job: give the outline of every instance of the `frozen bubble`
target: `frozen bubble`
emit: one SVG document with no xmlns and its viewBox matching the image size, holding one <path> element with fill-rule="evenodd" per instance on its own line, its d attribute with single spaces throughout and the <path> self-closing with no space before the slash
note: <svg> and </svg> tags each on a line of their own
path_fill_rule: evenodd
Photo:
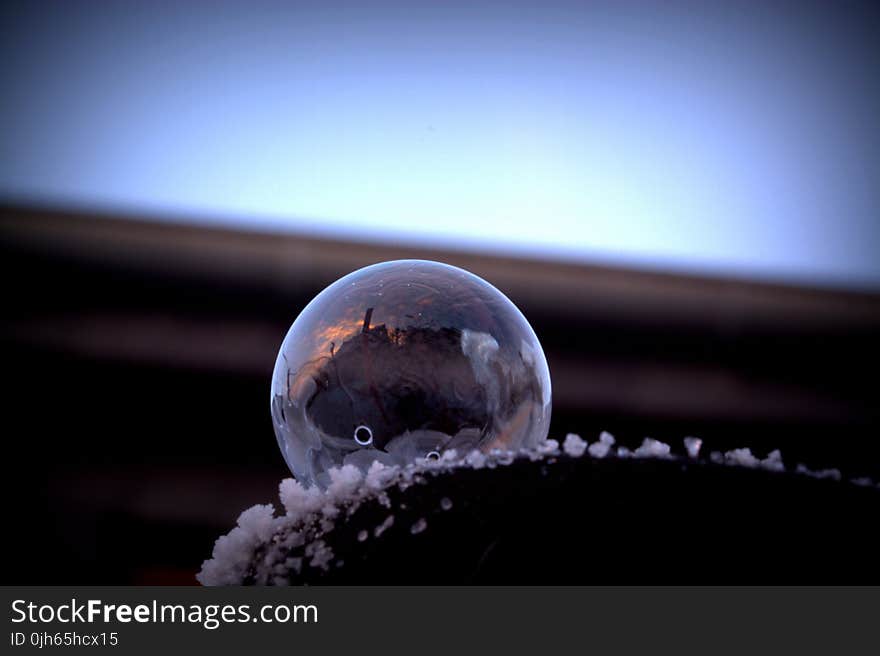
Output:
<svg viewBox="0 0 880 656">
<path fill-rule="evenodd" d="M 446 511 L 450 510 L 453 506 L 452 500 L 447 497 L 443 497 L 440 502 L 440 507 L 441 505 L 442 510 Z"/>
<path fill-rule="evenodd" d="M 519 310 L 492 285 L 465 270 L 435 262 L 405 259 L 373 265 L 351 273 L 322 291 L 299 315 L 283 341 L 273 372 L 271 399 L 273 424 L 281 451 L 296 479 L 305 485 L 330 486 L 330 469 L 351 465 L 366 473 L 375 461 L 388 466 L 407 465 L 427 457 L 441 459 L 448 449 L 465 454 L 477 449 L 484 453 L 499 445 L 508 450 L 533 449 L 545 444 L 551 413 L 551 386 L 546 360 L 537 337 Z"/>
<path fill-rule="evenodd" d="M 369 535 L 368 531 L 364 530 L 360 530 L 357 535 L 357 539 L 359 542 L 363 542 L 367 540 Z"/>
</svg>

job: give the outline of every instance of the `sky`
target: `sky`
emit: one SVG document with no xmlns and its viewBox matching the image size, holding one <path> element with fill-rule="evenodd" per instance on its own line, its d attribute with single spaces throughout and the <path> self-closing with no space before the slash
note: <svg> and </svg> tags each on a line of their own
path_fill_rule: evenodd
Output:
<svg viewBox="0 0 880 656">
<path fill-rule="evenodd" d="M 867 4 L 838 3 L 484 2 L 86 2 L 4 2 L 0 46 L 0 200 L 99 209 L 192 222 L 410 244 L 423 244 L 609 264 L 880 289 L 880 130 L 880 29 Z"/>
</svg>

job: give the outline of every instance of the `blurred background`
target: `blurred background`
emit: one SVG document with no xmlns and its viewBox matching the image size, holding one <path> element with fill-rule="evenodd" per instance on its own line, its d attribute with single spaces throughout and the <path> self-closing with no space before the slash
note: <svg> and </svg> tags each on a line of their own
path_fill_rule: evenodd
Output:
<svg viewBox="0 0 880 656">
<path fill-rule="evenodd" d="M 326 285 L 359 266 L 404 256 L 440 260 L 472 270 L 506 293 L 528 317 L 543 344 L 551 369 L 554 399 L 552 438 L 575 432 L 592 441 L 604 429 L 631 445 L 648 435 L 680 446 L 681 437 L 698 434 L 712 450 L 748 446 L 760 455 L 779 447 L 788 463 L 841 468 L 848 476 L 880 476 L 877 336 L 880 323 L 880 16 L 870 2 L 541 2 L 4 2 L 0 22 L 0 249 L 5 301 L 0 339 L 6 382 L 3 400 L 7 506 L 19 539 L 7 539 L 3 583 L 189 583 L 215 540 L 247 506 L 276 500 L 277 483 L 288 474 L 274 439 L 268 408 L 270 376 L 281 340 L 301 308 Z"/>
</svg>

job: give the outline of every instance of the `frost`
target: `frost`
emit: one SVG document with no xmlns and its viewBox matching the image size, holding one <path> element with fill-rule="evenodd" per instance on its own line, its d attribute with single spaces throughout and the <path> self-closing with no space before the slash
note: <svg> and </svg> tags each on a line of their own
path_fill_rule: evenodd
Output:
<svg viewBox="0 0 880 656">
<path fill-rule="evenodd" d="M 486 463 L 486 456 L 478 450 L 474 450 L 469 453 L 464 461 L 474 469 L 480 469 L 484 467 Z"/>
<path fill-rule="evenodd" d="M 309 564 L 313 567 L 327 570 L 333 558 L 333 550 L 322 540 L 318 540 L 307 545 L 305 552 L 305 556 L 311 558 Z"/>
<path fill-rule="evenodd" d="M 607 444 L 600 441 L 592 444 L 588 447 L 589 454 L 595 458 L 604 458 L 610 452 L 611 447 Z"/>
<path fill-rule="evenodd" d="M 538 453 L 542 455 L 556 454 L 559 450 L 559 444 L 557 440 L 551 439 L 547 439 L 542 442 L 538 444 L 537 449 Z"/>
<path fill-rule="evenodd" d="M 754 456 L 748 448 L 741 448 L 729 451 L 724 454 L 724 459 L 727 463 L 752 468 L 757 467 L 760 461 Z"/>
<path fill-rule="evenodd" d="M 690 458 L 695 458 L 699 457 L 699 453 L 702 445 L 702 439 L 695 437 L 684 437 L 683 442 Z"/>
<path fill-rule="evenodd" d="M 749 448 L 738 448 L 722 453 L 718 451 L 714 451 L 710 453 L 710 461 L 717 464 L 721 464 L 751 468 L 763 468 L 771 471 L 782 472 L 786 470 L 782 459 L 781 453 L 778 449 L 770 452 L 765 459 L 760 459 L 753 454 Z"/>
<path fill-rule="evenodd" d="M 671 449 L 669 445 L 651 438 L 644 438 L 641 446 L 637 448 L 633 454 L 636 457 L 647 457 L 666 458 L 670 456 Z"/>
<path fill-rule="evenodd" d="M 327 490 L 327 495 L 333 499 L 351 496 L 357 489 L 363 479 L 363 475 L 358 467 L 351 465 L 345 465 L 340 468 L 333 468 L 329 469 L 330 483 Z"/>
<path fill-rule="evenodd" d="M 587 449 L 588 444 L 578 435 L 571 433 L 566 435 L 563 445 L 563 449 L 566 454 L 575 457 L 581 457 Z"/>
<path fill-rule="evenodd" d="M 270 505 L 255 505 L 242 513 L 235 528 L 229 534 L 219 537 L 215 544 L 211 560 L 205 562 L 201 571 L 197 576 L 197 580 L 204 585 L 234 585 L 240 583 L 246 572 L 256 547 L 270 538 L 273 532 L 274 516 L 274 507 Z"/>
<path fill-rule="evenodd" d="M 379 525 L 375 527 L 374 532 L 374 537 L 378 538 L 389 528 L 394 524 L 394 514 L 387 516 L 385 520 Z"/>
<path fill-rule="evenodd" d="M 771 451 L 765 459 L 761 461 L 760 465 L 766 469 L 779 472 L 785 471 L 785 468 L 780 451 L 778 449 Z"/>
<path fill-rule="evenodd" d="M 600 443 L 610 446 L 613 446 L 616 442 L 616 441 L 613 435 L 606 431 L 602 431 L 599 436 Z"/>
<path fill-rule="evenodd" d="M 605 458 L 612 450 L 612 448 L 616 442 L 615 438 L 609 433 L 605 431 L 602 431 L 599 436 L 599 441 L 589 446 L 588 451 L 591 456 L 595 458 Z M 625 448 L 621 446 L 620 450 L 624 450 Z M 625 455 L 629 455 L 628 449 Z"/>
<path fill-rule="evenodd" d="M 238 520 L 238 526 L 244 530 L 252 533 L 257 539 L 265 541 L 272 536 L 274 516 L 274 506 L 270 504 L 264 505 L 256 505 L 245 511 L 241 514 Z"/>
<path fill-rule="evenodd" d="M 297 514 L 304 514 L 317 511 L 324 502 L 324 496 L 320 490 L 316 487 L 312 487 L 306 488 L 293 478 L 286 478 L 280 483 L 279 490 L 279 496 L 281 501 L 287 512 L 292 515 Z"/>
<path fill-rule="evenodd" d="M 378 490 L 383 489 L 389 485 L 396 475 L 397 471 L 396 467 L 389 467 L 377 460 L 372 463 L 368 470 L 364 480 L 367 487 L 374 490 Z"/>
<path fill-rule="evenodd" d="M 349 465 L 328 470 L 326 491 L 316 487 L 305 487 L 293 479 L 284 479 L 279 486 L 279 496 L 285 514 L 276 517 L 273 505 L 256 505 L 242 512 L 235 527 L 215 542 L 211 558 L 204 562 L 196 580 L 205 585 L 223 585 L 247 583 L 289 585 L 309 567 L 322 570 L 341 564 L 334 561 L 333 549 L 321 538 L 368 500 L 380 507 L 392 508 L 390 493 L 394 487 L 401 491 L 412 485 L 426 484 L 429 477 L 464 467 L 479 469 L 512 463 L 518 458 L 541 462 L 541 475 L 551 475 L 549 467 L 560 457 L 578 458 L 587 453 L 593 458 L 626 457 L 675 459 L 668 444 L 646 437 L 635 453 L 623 446 L 615 447 L 615 437 L 603 430 L 597 442 L 590 444 L 575 434 L 566 434 L 561 455 L 558 441 L 548 440 L 535 448 L 514 452 L 494 450 L 487 455 L 475 449 L 462 459 L 452 450 L 443 453 L 438 459 L 404 467 L 373 462 L 365 474 L 357 466 Z M 786 471 L 780 450 L 773 450 L 763 459 L 756 457 L 748 447 L 725 451 L 710 451 L 708 460 L 719 465 L 755 468 L 776 472 Z M 792 470 L 798 474 L 820 479 L 842 480 L 843 476 L 838 469 L 812 470 L 800 463 Z M 686 437 L 683 442 L 689 458 L 700 459 L 702 441 L 695 437 Z M 377 539 L 394 524 L 395 514 L 387 514 L 382 522 L 371 529 Z M 409 528 L 413 535 L 426 530 L 428 518 L 422 517 Z M 878 484 L 869 478 L 863 477 L 850 480 L 853 485 L 869 487 Z M 439 509 L 446 512 L 454 506 L 451 499 L 444 497 L 439 500 Z M 356 533 L 356 541 L 364 542 L 370 538 L 370 530 L 362 529 Z"/>
<path fill-rule="evenodd" d="M 459 459 L 458 454 L 456 449 L 448 449 L 442 454 L 440 459 L 440 463 L 448 465 L 452 464 L 457 463 Z"/>
<path fill-rule="evenodd" d="M 801 474 L 809 476 L 818 479 L 824 479 L 841 480 L 842 476 L 841 472 L 837 469 L 811 470 L 802 464 L 798 464 L 795 469 L 795 472 Z"/>
<path fill-rule="evenodd" d="M 813 472 L 813 476 L 820 479 L 828 478 L 834 480 L 839 481 L 843 478 L 839 469 L 834 468 L 825 469 L 819 470 Z"/>
</svg>

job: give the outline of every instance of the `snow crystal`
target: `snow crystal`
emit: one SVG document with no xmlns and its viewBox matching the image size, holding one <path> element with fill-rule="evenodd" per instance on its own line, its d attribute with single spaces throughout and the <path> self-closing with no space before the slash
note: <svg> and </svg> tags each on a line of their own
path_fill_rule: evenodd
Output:
<svg viewBox="0 0 880 656">
<path fill-rule="evenodd" d="M 309 564 L 313 567 L 327 570 L 333 558 L 333 552 L 331 547 L 322 540 L 317 540 L 307 545 L 305 551 L 305 556 L 311 558 Z"/>
<path fill-rule="evenodd" d="M 646 457 L 669 458 L 671 449 L 669 445 L 654 439 L 645 437 L 640 447 L 637 448 L 633 454 L 636 457 Z"/>
<path fill-rule="evenodd" d="M 595 458 L 604 458 L 611 452 L 612 448 L 616 442 L 615 437 L 606 431 L 602 431 L 599 436 L 599 441 L 590 445 L 588 449 L 589 454 Z M 620 450 L 625 450 L 625 447 L 621 447 Z M 629 455 L 628 449 L 625 455 Z M 618 455 L 622 455 L 620 452 Z"/>
<path fill-rule="evenodd" d="M 842 474 L 839 469 L 834 468 L 825 469 L 819 470 L 813 472 L 813 476 L 820 479 L 828 478 L 833 480 L 840 481 L 842 478 Z"/>
<path fill-rule="evenodd" d="M 279 497 L 287 513 L 291 515 L 301 515 L 315 512 L 323 505 L 325 500 L 324 495 L 318 487 L 311 487 L 307 488 L 293 478 L 288 478 L 281 481 L 279 488 Z"/>
<path fill-rule="evenodd" d="M 273 530 L 274 506 L 270 504 L 265 505 L 256 505 L 244 511 L 240 516 L 238 520 L 239 527 L 254 534 L 258 539 L 264 541 L 270 538 Z"/>
<path fill-rule="evenodd" d="M 412 525 L 410 529 L 410 533 L 414 535 L 423 532 L 427 527 L 427 521 L 423 518 L 421 518 Z"/>
<path fill-rule="evenodd" d="M 564 452 L 569 455 L 575 457 L 581 457 L 587 449 L 588 444 L 577 434 L 570 433 L 566 435 L 563 445 Z"/>
<path fill-rule="evenodd" d="M 334 499 L 348 497 L 352 495 L 358 488 L 363 479 L 363 475 L 360 469 L 353 465 L 349 464 L 338 468 L 332 468 L 328 471 L 330 478 L 330 484 L 327 490 L 327 496 Z"/>
<path fill-rule="evenodd" d="M 760 461 L 754 456 L 748 448 L 740 448 L 728 451 L 724 454 L 724 458 L 727 463 L 752 468 L 757 467 Z"/>
<path fill-rule="evenodd" d="M 394 521 L 394 515 L 389 515 L 381 524 L 375 527 L 374 532 L 374 537 L 378 538 L 389 528 L 393 525 Z"/>
<path fill-rule="evenodd" d="M 372 463 L 368 470 L 364 480 L 366 485 L 369 489 L 376 490 L 383 489 L 388 486 L 397 474 L 397 468 L 388 466 L 377 460 Z"/>
<path fill-rule="evenodd" d="M 697 458 L 699 454 L 702 444 L 702 439 L 695 437 L 684 437 L 683 442 L 690 458 Z"/>
<path fill-rule="evenodd" d="M 363 542 L 367 540 L 369 535 L 368 531 L 364 530 L 360 530 L 357 535 L 357 539 L 359 542 Z"/>
<path fill-rule="evenodd" d="M 837 469 L 811 470 L 802 464 L 798 464 L 795 469 L 795 472 L 801 474 L 809 476 L 818 479 L 824 479 L 841 480 L 842 476 L 841 472 Z"/>
<path fill-rule="evenodd" d="M 484 467 L 486 463 L 486 456 L 482 453 L 475 449 L 469 453 L 464 461 L 474 469 L 480 469 Z"/>
<path fill-rule="evenodd" d="M 537 445 L 537 452 L 542 455 L 556 454 L 559 450 L 559 444 L 557 440 L 551 439 L 547 439 Z"/>
<path fill-rule="evenodd" d="M 604 444 L 610 447 L 614 445 L 616 441 L 613 435 L 606 431 L 602 431 L 599 436 L 600 443 Z"/>
<path fill-rule="evenodd" d="M 204 585 L 234 585 L 240 583 L 246 572 L 253 552 L 257 545 L 268 540 L 272 536 L 274 519 L 274 506 L 270 505 L 256 505 L 246 510 L 240 515 L 237 526 L 226 535 L 222 536 L 216 541 L 212 555 L 212 559 L 205 562 L 201 571 L 197 576 L 197 580 Z"/>
<path fill-rule="evenodd" d="M 768 470 L 780 472 L 785 471 L 785 468 L 780 451 L 778 449 L 771 451 L 765 459 L 761 461 L 760 466 Z"/>
<path fill-rule="evenodd" d="M 588 446 L 588 451 L 591 456 L 595 458 L 604 458 L 608 454 L 612 447 L 606 443 L 600 441 L 592 444 Z"/>
</svg>

